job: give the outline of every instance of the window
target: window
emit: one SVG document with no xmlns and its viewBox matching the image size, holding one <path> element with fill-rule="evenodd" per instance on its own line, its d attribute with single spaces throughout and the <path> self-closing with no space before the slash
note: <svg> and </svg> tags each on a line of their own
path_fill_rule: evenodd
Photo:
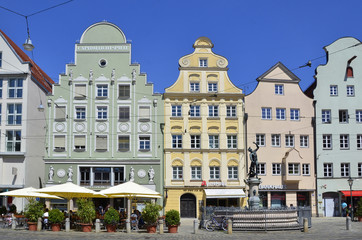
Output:
<svg viewBox="0 0 362 240">
<path fill-rule="evenodd" d="M 217 92 L 218 91 L 218 87 L 217 83 L 208 83 L 208 92 Z"/>
<path fill-rule="evenodd" d="M 94 182 L 93 185 L 96 186 L 110 186 L 111 184 L 111 168 L 109 167 L 93 167 Z"/>
<path fill-rule="evenodd" d="M 97 106 L 97 120 L 106 120 L 107 118 L 107 106 Z"/>
<path fill-rule="evenodd" d="M 108 97 L 108 85 L 102 84 L 98 85 L 97 86 L 97 95 L 95 95 L 99 98 L 104 98 Z"/>
<path fill-rule="evenodd" d="M 349 66 L 348 65 L 346 72 L 347 77 L 349 78 L 353 78 L 353 68 Z"/>
<path fill-rule="evenodd" d="M 330 96 L 338 96 L 338 86 L 336 85 L 331 85 L 330 88 Z"/>
<path fill-rule="evenodd" d="M 362 123 L 362 110 L 356 110 L 356 122 L 358 123 Z"/>
<path fill-rule="evenodd" d="M 20 125 L 22 120 L 22 104 L 8 104 L 8 119 L 7 124 L 10 125 Z"/>
<path fill-rule="evenodd" d="M 130 150 L 130 136 L 128 135 L 122 135 L 118 136 L 118 151 L 123 151 L 121 152 L 128 151 Z"/>
<path fill-rule="evenodd" d="M 272 174 L 275 175 L 281 175 L 281 164 L 279 163 L 273 163 L 272 166 Z"/>
<path fill-rule="evenodd" d="M 149 151 L 150 149 L 150 137 L 148 136 L 141 136 L 143 137 L 139 137 L 139 150 L 142 151 Z"/>
<path fill-rule="evenodd" d="M 278 95 L 283 95 L 284 94 L 284 90 L 283 85 L 277 84 L 275 84 L 275 94 Z"/>
<path fill-rule="evenodd" d="M 2 52 L 0 52 L 0 69 L 2 66 Z"/>
<path fill-rule="evenodd" d="M 226 106 L 226 117 L 236 117 L 236 106 Z"/>
<path fill-rule="evenodd" d="M 55 136 L 54 137 L 54 151 L 61 152 L 61 151 L 65 151 L 66 141 L 66 137 L 63 135 L 57 135 Z"/>
<path fill-rule="evenodd" d="M 199 135 L 192 135 L 190 136 L 191 138 L 191 149 L 200 149 L 201 145 L 201 136 Z"/>
<path fill-rule="evenodd" d="M 9 82 L 8 90 L 9 90 L 8 98 L 22 98 L 23 92 L 23 79 L 10 79 Z"/>
<path fill-rule="evenodd" d="M 199 180 L 203 179 L 201 177 L 201 167 L 199 166 L 191 166 L 191 180 Z"/>
<path fill-rule="evenodd" d="M 77 151 L 85 151 L 86 145 L 86 136 L 84 135 L 78 135 L 74 136 L 74 149 Z"/>
<path fill-rule="evenodd" d="M 207 106 L 209 107 L 209 115 L 207 116 L 212 117 L 216 117 L 220 116 L 218 114 L 218 106 L 212 105 Z"/>
<path fill-rule="evenodd" d="M 96 138 L 96 150 L 105 151 L 107 150 L 107 136 L 105 135 L 97 135 Z"/>
<path fill-rule="evenodd" d="M 237 180 L 238 178 L 238 167 L 236 166 L 229 166 L 228 169 L 228 179 L 231 180 Z"/>
<path fill-rule="evenodd" d="M 114 185 L 117 185 L 122 183 L 125 182 L 124 172 L 124 168 L 122 167 L 113 167 L 114 181 Z"/>
<path fill-rule="evenodd" d="M 0 98 L 2 98 L 3 88 L 3 79 L 0 79 Z M 1 61 L 0 60 L 0 62 L 1 62 Z M 0 67 L 1 67 L 1 66 L 0 65 Z"/>
<path fill-rule="evenodd" d="M 357 137 L 357 149 L 362 149 L 362 134 L 358 134 Z"/>
<path fill-rule="evenodd" d="M 257 171 L 258 175 L 266 175 L 266 164 L 264 163 L 259 163 L 257 166 Z"/>
<path fill-rule="evenodd" d="M 324 168 L 324 177 L 332 177 L 332 165 L 333 167 L 332 163 L 325 163 L 323 164 Z"/>
<path fill-rule="evenodd" d="M 307 135 L 300 135 L 300 147 L 305 147 L 305 148 L 309 147 L 309 136 Z"/>
<path fill-rule="evenodd" d="M 81 167 L 79 168 L 80 174 L 80 185 L 83 186 L 89 186 L 90 184 L 90 167 Z"/>
<path fill-rule="evenodd" d="M 288 147 L 294 147 L 294 135 L 286 135 L 285 138 L 285 146 Z"/>
<path fill-rule="evenodd" d="M 217 135 L 209 135 L 209 148 L 212 149 L 218 149 L 219 147 L 219 136 Z"/>
<path fill-rule="evenodd" d="M 86 97 L 86 85 L 84 84 L 76 84 L 74 87 L 75 93 L 74 98 L 77 99 L 85 99 Z"/>
<path fill-rule="evenodd" d="M 276 119 L 279 120 L 285 120 L 285 109 L 281 108 L 276 108 Z"/>
<path fill-rule="evenodd" d="M 362 177 L 362 163 L 358 163 L 358 176 L 361 177 Z"/>
<path fill-rule="evenodd" d="M 84 120 L 86 117 L 86 108 L 84 107 L 76 107 L 75 109 L 76 115 L 76 119 L 79 120 Z"/>
<path fill-rule="evenodd" d="M 302 174 L 305 175 L 310 175 L 310 164 L 302 164 Z"/>
<path fill-rule="evenodd" d="M 176 148 L 177 149 L 182 148 L 182 135 L 172 135 L 172 148 Z"/>
<path fill-rule="evenodd" d="M 289 175 L 299 175 L 299 163 L 289 163 L 288 166 L 288 171 Z"/>
<path fill-rule="evenodd" d="M 150 107 L 142 106 L 140 106 L 139 109 L 139 121 L 150 121 Z"/>
<path fill-rule="evenodd" d="M 290 119 L 293 120 L 300 120 L 300 110 L 298 109 L 290 109 Z"/>
<path fill-rule="evenodd" d="M 66 110 L 66 106 L 60 106 L 56 104 L 55 105 L 55 120 L 58 121 L 65 121 L 66 117 L 67 117 Z"/>
<path fill-rule="evenodd" d="M 237 147 L 237 136 L 235 135 L 227 135 L 227 143 L 228 149 L 236 149 Z"/>
<path fill-rule="evenodd" d="M 220 167 L 216 166 L 210 166 L 210 180 L 216 180 L 220 179 Z"/>
<path fill-rule="evenodd" d="M 199 92 L 200 90 L 200 86 L 199 82 L 190 82 L 190 92 Z"/>
<path fill-rule="evenodd" d="M 348 123 L 348 118 L 349 118 L 348 114 L 348 110 L 339 110 L 339 123 Z"/>
<path fill-rule="evenodd" d="M 327 124 L 331 123 L 331 110 L 322 110 L 322 123 L 329 123 Z"/>
<path fill-rule="evenodd" d="M 181 105 L 172 105 L 172 116 L 175 117 L 179 117 L 183 116 L 180 114 L 182 113 L 181 110 Z"/>
<path fill-rule="evenodd" d="M 271 137 L 271 142 L 273 147 L 280 147 L 280 134 L 272 134 Z"/>
<path fill-rule="evenodd" d="M 350 173 L 349 175 L 349 163 L 341 163 L 341 177 L 349 177 Z"/>
<path fill-rule="evenodd" d="M 119 121 L 129 121 L 130 119 L 130 108 L 128 107 L 119 107 Z"/>
<path fill-rule="evenodd" d="M 119 94 L 118 98 L 123 100 L 125 99 L 129 99 L 130 97 L 130 85 L 119 85 Z"/>
<path fill-rule="evenodd" d="M 198 105 L 190 105 L 190 117 L 200 117 L 200 106 Z"/>
<path fill-rule="evenodd" d="M 6 147 L 8 152 L 20 152 L 21 150 L 21 131 L 19 130 L 10 130 L 6 131 Z"/>
<path fill-rule="evenodd" d="M 341 134 L 340 137 L 340 149 L 349 149 L 349 135 L 347 134 Z"/>
<path fill-rule="evenodd" d="M 332 149 L 332 136 L 328 134 L 327 135 L 323 135 L 323 149 Z"/>
<path fill-rule="evenodd" d="M 262 108 L 262 119 L 267 120 L 268 120 L 272 119 L 271 114 L 271 108 Z"/>
<path fill-rule="evenodd" d="M 353 97 L 355 95 L 354 86 L 352 85 L 348 86 L 347 87 L 347 96 L 349 97 Z"/>
<path fill-rule="evenodd" d="M 181 166 L 174 166 L 173 168 L 172 166 L 173 172 L 173 180 L 182 180 L 183 178 L 183 167 Z"/>
<path fill-rule="evenodd" d="M 207 59 L 199 59 L 199 66 L 202 67 L 207 67 L 208 66 L 208 62 Z"/>
<path fill-rule="evenodd" d="M 265 146 L 265 134 L 256 134 L 256 143 L 260 146 Z"/>
</svg>

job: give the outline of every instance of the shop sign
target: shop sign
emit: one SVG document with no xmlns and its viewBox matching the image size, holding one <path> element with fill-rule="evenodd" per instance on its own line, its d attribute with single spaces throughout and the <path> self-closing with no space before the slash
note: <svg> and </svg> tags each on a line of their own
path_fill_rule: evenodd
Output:
<svg viewBox="0 0 362 240">
<path fill-rule="evenodd" d="M 282 190 L 287 188 L 286 185 L 260 185 L 259 188 L 259 190 Z"/>
<path fill-rule="evenodd" d="M 226 187 L 226 183 L 224 182 L 210 182 L 206 183 L 206 181 L 204 186 L 203 183 L 204 185 L 204 181 L 203 181 L 201 186 L 212 187 Z"/>
</svg>

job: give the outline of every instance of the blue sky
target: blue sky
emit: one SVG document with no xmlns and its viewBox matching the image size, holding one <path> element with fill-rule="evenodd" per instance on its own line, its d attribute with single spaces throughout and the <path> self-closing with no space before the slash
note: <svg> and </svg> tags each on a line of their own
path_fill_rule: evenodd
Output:
<svg viewBox="0 0 362 240">
<path fill-rule="evenodd" d="M 67 4 L 29 17 L 30 36 L 35 46 L 33 57 L 40 67 L 57 83 L 59 74 L 65 71 L 65 64 L 74 61 L 74 45 L 87 27 L 97 22 L 106 20 L 120 26 L 128 40 L 132 40 L 132 62 L 140 62 L 142 71 L 147 73 L 149 82 L 155 83 L 155 92 L 164 92 L 165 88 L 175 82 L 179 74 L 178 65 L 179 58 L 193 51 L 192 45 L 197 38 L 203 36 L 209 37 L 214 44 L 214 52 L 227 58 L 229 62 L 229 78 L 248 95 L 256 87 L 256 79 L 276 63 L 280 61 L 302 80 L 300 84 L 304 91 L 313 81 L 315 68 L 326 61 L 323 47 L 344 36 L 351 36 L 362 40 L 362 1 L 312 0 L 297 1 L 277 0 L 244 1 L 240 0 L 185 0 L 181 1 L 167 0 L 105 0 L 101 1 L 89 0 L 75 0 Z M 21 46 L 27 37 L 25 18 L 0 8 L 0 28 L 17 44 Z M 1 0 L 0 5 L 25 15 L 65 2 L 65 0 Z M 313 58 L 311 68 L 297 68 Z"/>
</svg>

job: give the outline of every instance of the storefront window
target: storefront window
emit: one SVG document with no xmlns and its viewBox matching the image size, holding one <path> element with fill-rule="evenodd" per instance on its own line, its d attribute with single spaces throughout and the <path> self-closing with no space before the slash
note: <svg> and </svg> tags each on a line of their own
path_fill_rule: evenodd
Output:
<svg viewBox="0 0 362 240">
<path fill-rule="evenodd" d="M 285 192 L 271 192 L 271 208 L 275 208 L 284 207 L 286 206 L 285 196 Z"/>
<path fill-rule="evenodd" d="M 111 168 L 109 168 L 95 167 L 94 169 L 93 167 L 94 177 L 94 185 L 100 185 L 104 186 L 111 185 L 110 178 Z"/>
<path fill-rule="evenodd" d="M 310 206 L 310 196 L 309 192 L 298 192 L 297 195 L 297 206 L 302 206 L 300 207 L 306 206 Z"/>
<path fill-rule="evenodd" d="M 267 208 L 267 199 L 268 201 L 267 196 L 267 192 L 259 192 L 259 196 L 260 200 L 259 206 L 262 207 Z"/>
</svg>

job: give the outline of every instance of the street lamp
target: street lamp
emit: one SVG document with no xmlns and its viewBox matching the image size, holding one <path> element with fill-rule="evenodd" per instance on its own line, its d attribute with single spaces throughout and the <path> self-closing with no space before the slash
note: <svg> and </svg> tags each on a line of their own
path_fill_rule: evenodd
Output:
<svg viewBox="0 0 362 240">
<path fill-rule="evenodd" d="M 351 177 L 350 175 L 348 180 L 347 180 L 350 187 L 350 191 L 351 205 L 351 218 L 353 222 L 354 213 L 353 215 L 353 212 L 354 211 L 353 208 L 354 210 L 353 204 L 352 189 L 353 181 L 354 181 Z"/>
</svg>

